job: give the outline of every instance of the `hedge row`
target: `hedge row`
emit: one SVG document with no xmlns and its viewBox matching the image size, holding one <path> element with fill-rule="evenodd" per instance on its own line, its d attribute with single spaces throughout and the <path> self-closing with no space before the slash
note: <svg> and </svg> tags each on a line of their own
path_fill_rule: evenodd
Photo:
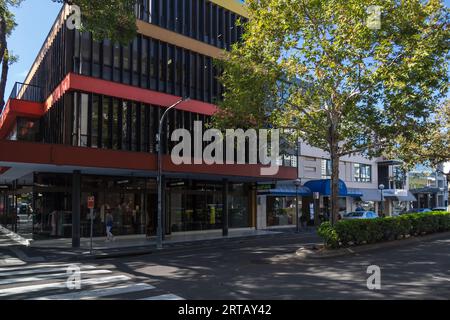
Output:
<svg viewBox="0 0 450 320">
<path fill-rule="evenodd" d="M 391 217 L 372 219 L 365 219 L 343 220 L 336 223 L 334 227 L 328 222 L 322 223 L 318 230 L 319 236 L 324 239 L 325 245 L 330 248 L 336 248 L 362 244 L 396 240 L 411 236 L 421 235 L 446 231 L 450 231 L 450 213 L 442 212 L 430 212 L 426 213 L 409 214 L 396 217 Z"/>
</svg>

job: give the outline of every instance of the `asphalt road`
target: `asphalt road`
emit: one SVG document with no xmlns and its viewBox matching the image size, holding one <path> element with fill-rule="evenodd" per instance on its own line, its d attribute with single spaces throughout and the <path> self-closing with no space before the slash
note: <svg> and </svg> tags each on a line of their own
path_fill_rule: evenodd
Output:
<svg viewBox="0 0 450 320">
<path fill-rule="evenodd" d="M 135 257 L 87 261 L 79 265 L 92 273 L 83 274 L 83 288 L 77 294 L 86 298 L 149 299 L 156 297 L 163 299 L 193 299 L 197 300 L 216 299 L 284 299 L 290 300 L 301 299 L 450 299 L 450 238 L 426 241 L 411 245 L 374 251 L 367 253 L 336 258 L 303 260 L 295 257 L 294 252 L 301 244 L 316 242 L 318 237 L 310 235 L 287 235 L 249 240 L 224 242 L 206 247 L 186 247 L 176 250 Z M 41 273 L 32 278 L 17 282 L 19 277 L 31 277 L 31 271 L 25 275 L 18 275 L 6 268 L 0 269 L 0 299 L 21 299 L 64 294 L 68 297 L 77 297 L 65 288 L 46 288 L 40 289 L 39 285 L 56 282 L 51 274 L 42 264 L 26 266 Z M 380 266 L 381 273 L 381 290 L 371 290 L 367 289 L 367 268 L 372 265 Z M 13 288 L 37 285 L 35 292 Z M 90 277 L 102 278 L 107 280 L 91 281 Z M 56 268 L 66 268 L 62 264 Z"/>
<path fill-rule="evenodd" d="M 450 238 L 415 244 L 411 246 L 383 249 L 364 254 L 316 260 L 301 260 L 292 255 L 296 241 L 261 241 L 226 247 L 205 249 L 201 251 L 186 252 L 176 256 L 171 255 L 155 257 L 149 256 L 120 261 L 117 265 L 121 270 L 143 278 L 151 277 L 158 287 L 174 292 L 188 299 L 284 299 L 288 300 L 299 299 L 450 299 Z M 372 265 L 380 266 L 381 275 L 381 290 L 368 290 L 367 285 L 368 274 L 366 269 Z"/>
</svg>

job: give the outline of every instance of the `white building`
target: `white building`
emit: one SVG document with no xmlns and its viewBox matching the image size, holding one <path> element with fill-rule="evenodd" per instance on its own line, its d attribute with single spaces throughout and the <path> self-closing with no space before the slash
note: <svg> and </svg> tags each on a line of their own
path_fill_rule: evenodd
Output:
<svg viewBox="0 0 450 320">
<path fill-rule="evenodd" d="M 408 190 L 408 175 L 401 169 L 399 161 L 391 161 L 381 158 L 369 159 L 361 155 L 344 156 L 340 160 L 340 191 L 339 206 L 341 214 L 363 208 L 367 210 L 374 211 L 387 215 L 396 215 L 403 211 L 410 209 L 412 201 L 416 200 Z M 298 166 L 299 177 L 301 181 L 299 205 L 300 214 L 312 225 L 314 220 L 314 213 L 326 219 L 330 214 L 330 193 L 331 163 L 329 154 L 325 151 L 302 143 Z M 295 225 L 296 207 L 295 209 L 296 189 L 294 181 L 285 181 L 269 186 L 260 186 L 258 193 L 257 226 L 260 229 L 282 226 Z M 380 184 L 385 185 L 382 194 L 379 188 Z"/>
</svg>

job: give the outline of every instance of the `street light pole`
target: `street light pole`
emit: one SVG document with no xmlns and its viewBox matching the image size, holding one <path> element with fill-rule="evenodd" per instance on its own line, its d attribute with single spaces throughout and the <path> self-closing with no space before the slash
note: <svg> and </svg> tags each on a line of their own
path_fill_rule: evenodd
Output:
<svg viewBox="0 0 450 320">
<path fill-rule="evenodd" d="M 380 210 L 381 217 L 385 216 L 384 215 L 384 202 L 383 191 L 385 187 L 384 184 L 380 184 L 379 187 L 381 195 Z"/>
<path fill-rule="evenodd" d="M 160 119 L 159 123 L 158 134 L 156 138 L 157 142 L 158 162 L 157 160 L 158 170 L 157 174 L 158 194 L 158 198 L 157 221 L 157 244 L 156 242 L 157 249 L 163 249 L 163 241 L 162 218 L 162 173 L 163 175 L 162 168 L 162 146 L 161 139 L 164 121 L 169 111 L 173 109 L 181 103 L 190 99 L 188 98 L 182 98 L 172 105 L 167 108 Z"/>
<path fill-rule="evenodd" d="M 296 231 L 298 234 L 300 230 L 299 225 L 299 204 L 298 206 L 299 200 L 299 191 L 298 193 L 299 188 L 301 185 L 301 181 L 298 177 L 294 182 L 296 189 Z"/>
</svg>

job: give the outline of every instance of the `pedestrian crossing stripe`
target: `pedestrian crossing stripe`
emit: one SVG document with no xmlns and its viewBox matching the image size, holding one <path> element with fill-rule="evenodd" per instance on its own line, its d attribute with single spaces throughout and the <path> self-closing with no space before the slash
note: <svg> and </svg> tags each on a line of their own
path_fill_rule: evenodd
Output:
<svg viewBox="0 0 450 320">
<path fill-rule="evenodd" d="M 0 289 L 0 297 L 4 297 L 13 295 L 37 292 L 42 290 L 67 288 L 66 280 L 62 282 L 59 282 L 40 284 L 9 288 L 4 289 Z M 130 280 L 131 278 L 127 276 L 123 275 L 117 276 L 101 277 L 97 278 L 83 279 L 80 281 L 81 285 L 95 285 L 116 282 Z"/>
<path fill-rule="evenodd" d="M 145 291 L 150 291 L 157 288 L 149 284 L 141 283 L 130 283 L 131 277 L 124 275 L 119 275 L 92 277 L 92 276 L 113 273 L 108 269 L 96 269 L 99 268 L 91 265 L 71 264 L 42 264 L 33 266 L 0 268 L 0 298 L 8 298 L 13 299 L 18 295 L 30 295 L 26 297 L 21 296 L 20 299 L 35 300 L 83 300 L 106 299 L 113 296 L 136 293 L 138 294 L 138 300 L 183 300 L 183 298 L 173 294 L 164 294 L 149 296 L 145 297 Z M 68 289 L 66 280 L 62 281 L 57 279 L 65 278 L 69 276 L 65 271 L 72 266 L 79 266 L 82 276 L 90 276 L 89 278 L 82 277 L 80 281 L 80 286 L 89 286 L 98 285 L 103 288 L 96 288 L 57 293 L 51 291 Z M 13 285 L 17 283 L 23 285 L 1 289 L 1 286 Z M 57 280 L 49 283 L 42 283 L 44 280 Z M 31 284 L 24 284 L 27 282 Z"/>
<path fill-rule="evenodd" d="M 66 271 L 69 266 L 67 265 L 65 266 L 55 267 L 29 268 L 28 269 L 22 268 L 16 268 L 12 269 L 4 268 L 5 270 L 4 272 L 0 267 L 0 277 L 5 277 L 19 275 L 24 275 L 40 273 L 48 273 L 55 272 Z M 87 265 L 85 266 L 79 266 L 81 270 L 87 270 L 98 269 L 94 266 Z"/>
<path fill-rule="evenodd" d="M 184 299 L 176 295 L 172 294 L 166 294 L 162 295 L 140 299 L 138 300 L 184 300 Z"/>
<path fill-rule="evenodd" d="M 70 266 L 74 265 L 82 267 L 80 263 L 75 263 L 73 264 L 42 264 L 29 266 L 13 267 L 8 267 L 0 268 L 0 272 L 8 271 L 23 270 L 37 270 L 45 268 L 58 268 L 56 267 L 62 268 L 66 268 Z M 83 266 L 83 268 L 94 268 L 96 267 L 90 266 Z M 38 271 L 33 271 L 36 272 Z"/>
<path fill-rule="evenodd" d="M 24 282 L 32 282 L 36 281 L 53 279 L 62 278 L 67 278 L 68 274 L 66 272 L 62 273 L 57 273 L 40 275 L 28 277 L 11 278 L 0 280 L 0 285 L 4 285 L 8 284 Z M 89 270 L 87 271 L 82 271 L 83 276 L 84 275 L 93 275 L 111 273 L 113 272 L 109 270 Z"/>
<path fill-rule="evenodd" d="M 104 288 L 78 292 L 70 293 L 55 295 L 41 297 L 28 299 L 29 300 L 89 300 L 101 297 L 110 296 L 119 294 L 130 293 L 149 290 L 155 289 L 155 287 L 151 285 L 145 284 L 133 284 L 129 285 L 125 285 L 114 287 Z"/>
</svg>

